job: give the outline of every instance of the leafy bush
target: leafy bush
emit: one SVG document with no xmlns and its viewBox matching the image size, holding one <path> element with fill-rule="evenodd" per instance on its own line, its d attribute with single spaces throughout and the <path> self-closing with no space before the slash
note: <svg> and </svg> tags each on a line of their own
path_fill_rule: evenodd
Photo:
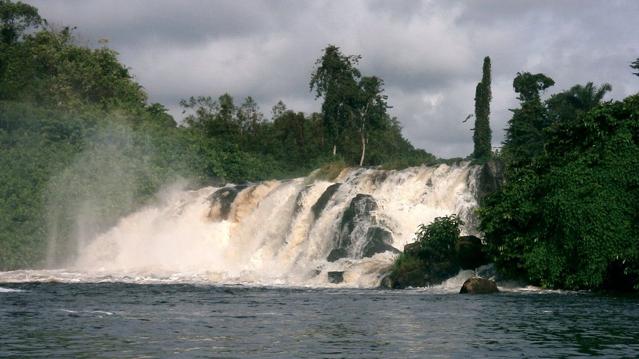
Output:
<svg viewBox="0 0 639 359">
<path fill-rule="evenodd" d="M 419 257 L 428 262 L 449 261 L 456 257 L 455 250 L 455 243 L 459 237 L 460 233 L 460 227 L 464 222 L 456 215 L 454 214 L 449 216 L 437 217 L 431 224 L 427 225 L 421 224 L 416 233 L 416 242 L 419 243 Z"/>
<path fill-rule="evenodd" d="M 451 216 L 437 217 L 431 224 L 419 226 L 414 243 L 405 247 L 405 251 L 397 258 L 392 267 L 389 276 L 392 288 L 419 287 L 437 284 L 455 274 L 459 268 L 455 245 L 460 233 L 460 227 L 463 223 L 456 214 Z"/>
</svg>

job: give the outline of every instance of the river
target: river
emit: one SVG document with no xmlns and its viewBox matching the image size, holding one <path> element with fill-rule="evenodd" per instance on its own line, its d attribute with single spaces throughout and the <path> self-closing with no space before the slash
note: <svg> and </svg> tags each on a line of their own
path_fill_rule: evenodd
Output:
<svg viewBox="0 0 639 359">
<path fill-rule="evenodd" d="M 285 358 L 289 357 L 358 358 L 413 358 L 590 357 L 639 358 L 639 299 L 635 297 L 618 297 L 572 292 L 516 290 L 492 295 L 465 295 L 425 289 L 395 291 L 372 289 L 261 287 L 233 285 L 220 286 L 203 284 L 61 283 L 3 283 L 0 289 L 0 357 L 129 358 L 164 357 Z"/>
</svg>

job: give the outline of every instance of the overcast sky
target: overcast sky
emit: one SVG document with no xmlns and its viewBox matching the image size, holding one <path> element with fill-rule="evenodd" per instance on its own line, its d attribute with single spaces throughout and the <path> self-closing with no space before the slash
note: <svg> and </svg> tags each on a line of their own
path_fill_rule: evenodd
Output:
<svg viewBox="0 0 639 359">
<path fill-rule="evenodd" d="M 494 147 L 501 143 L 505 126 L 516 103 L 511 81 L 518 71 L 542 72 L 557 81 L 549 94 L 591 81 L 597 84 L 608 82 L 614 87 L 608 98 L 620 99 L 639 90 L 639 78 L 632 75 L 629 64 L 639 56 L 639 1 L 532 0 L 528 1 L 419 1 L 415 0 L 327 1 L 272 0 L 261 1 L 67 0 L 26 0 L 38 8 L 42 16 L 54 24 L 77 26 L 76 34 L 82 43 L 97 47 L 98 39 L 105 38 L 149 94 L 151 101 L 165 104 L 176 117 L 180 118 L 179 99 L 206 94 L 216 97 L 228 91 L 239 102 L 248 95 L 254 96 L 264 114 L 270 117 L 271 107 L 281 98 L 290 109 L 307 112 L 319 110 L 321 103 L 309 92 L 308 83 L 315 62 L 328 43 L 338 45 L 345 54 L 363 55 L 360 68 L 365 75 L 376 75 L 384 79 L 392 114 L 402 122 L 404 135 L 416 146 L 442 157 L 464 156 L 472 152 L 472 121 L 462 122 L 473 110 L 474 87 L 481 77 L 482 58 L 488 54 L 492 59 L 493 91 L 491 122 Z"/>
</svg>

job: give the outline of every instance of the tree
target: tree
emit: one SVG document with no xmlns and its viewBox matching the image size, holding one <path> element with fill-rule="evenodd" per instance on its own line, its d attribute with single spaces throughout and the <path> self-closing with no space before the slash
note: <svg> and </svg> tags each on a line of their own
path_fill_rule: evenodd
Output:
<svg viewBox="0 0 639 359">
<path fill-rule="evenodd" d="M 491 87 L 491 66 L 490 59 L 488 56 L 484 58 L 482 73 L 482 80 L 476 85 L 475 102 L 475 125 L 473 137 L 474 146 L 473 159 L 480 161 L 485 161 L 489 159 L 492 153 L 491 138 L 491 131 L 489 122 L 490 106 L 490 102 L 492 98 Z"/>
<path fill-rule="evenodd" d="M 546 102 L 549 110 L 549 120 L 553 123 L 569 121 L 583 114 L 600 105 L 606 93 L 612 90 L 611 85 L 606 83 L 598 87 L 594 86 L 592 82 L 588 82 L 585 86 L 579 85 L 575 85 L 568 90 L 554 95 Z"/>
<path fill-rule="evenodd" d="M 366 152 L 366 146 L 370 129 L 383 127 L 387 118 L 386 109 L 389 107 L 386 102 L 387 96 L 382 94 L 383 90 L 383 80 L 373 76 L 371 77 L 362 77 L 359 83 L 360 90 L 358 102 L 356 104 L 357 120 L 357 129 L 360 135 L 361 143 L 361 153 L 359 166 L 363 166 Z"/>
<path fill-rule="evenodd" d="M 159 103 L 152 103 L 146 107 L 146 111 L 148 112 L 153 123 L 157 124 L 163 127 L 173 128 L 177 126 L 177 124 L 172 116 L 168 113 L 168 109 L 163 105 Z"/>
<path fill-rule="evenodd" d="M 513 82 L 514 90 L 519 94 L 518 98 L 521 104 L 519 109 L 512 110 L 514 115 L 509 122 L 509 126 L 506 132 L 506 138 L 504 142 L 503 151 L 507 166 L 516 167 L 526 163 L 530 163 L 534 158 L 540 155 L 543 151 L 544 140 L 543 129 L 548 126 L 547 112 L 545 107 L 541 101 L 540 92 L 553 85 L 555 81 L 541 73 L 535 74 L 525 72 L 523 73 L 518 73 Z"/>
<path fill-rule="evenodd" d="M 11 45 L 18 41 L 23 34 L 27 29 L 36 28 L 44 23 L 44 21 L 39 14 L 37 8 L 19 1 L 15 3 L 9 0 L 0 0 L 0 42 L 7 45 Z"/>
<path fill-rule="evenodd" d="M 103 107 L 122 107 L 143 108 L 146 101 L 146 95 L 141 86 L 135 82 L 128 69 L 118 61 L 117 52 L 105 47 L 92 49 L 75 45 L 71 27 L 66 27 L 58 31 L 49 28 L 24 36 L 21 41 L 10 45 L 3 45 L 6 51 L 0 52 L 3 73 L 0 77 L 0 99 L 29 101 L 44 105 L 71 109 L 83 104 L 99 105 Z"/>
<path fill-rule="evenodd" d="M 237 120 L 240 130 L 241 135 L 246 136 L 255 136 L 257 132 L 259 126 L 264 120 L 263 114 L 259 112 L 259 107 L 252 97 L 248 96 L 245 100 L 240 106 L 237 110 Z"/>
<path fill-rule="evenodd" d="M 344 56 L 338 46 L 330 45 L 324 49 L 324 55 L 316 61 L 316 66 L 311 78 L 309 85 L 311 91 L 315 90 L 316 98 L 323 97 L 322 111 L 325 135 L 325 139 L 332 148 L 333 157 L 336 155 L 338 143 L 342 140 L 345 130 L 350 126 L 349 122 L 352 117 L 352 108 L 359 92 L 358 80 L 362 75 L 355 66 L 362 56 L 356 55 Z"/>
</svg>

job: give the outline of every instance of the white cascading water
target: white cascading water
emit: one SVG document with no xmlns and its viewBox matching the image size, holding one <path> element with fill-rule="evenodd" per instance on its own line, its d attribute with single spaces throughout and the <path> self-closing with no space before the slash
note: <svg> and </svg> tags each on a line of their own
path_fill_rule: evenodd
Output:
<svg viewBox="0 0 639 359">
<path fill-rule="evenodd" d="M 114 228 L 92 240 L 84 248 L 74 266 L 67 272 L 84 273 L 84 277 L 108 280 L 142 280 L 152 278 L 156 280 L 266 285 L 376 287 L 400 250 L 414 239 L 414 234 L 420 224 L 428 224 L 439 216 L 458 214 L 466 224 L 462 229 L 464 233 L 475 234 L 474 210 L 477 206 L 475 191 L 479 167 L 463 163 L 458 165 L 421 166 L 395 171 L 371 169 L 346 169 L 332 182 L 302 178 L 284 181 L 270 181 L 244 186 L 208 187 L 196 191 L 176 190 L 166 195 L 159 205 L 147 207 L 122 219 Z M 376 243 L 386 247 L 370 250 L 372 227 L 384 235 Z M 332 285 L 328 272 L 342 272 L 343 282 Z M 350 222 L 342 219 L 348 211 L 355 214 Z M 64 271 L 57 271 L 57 277 L 64 277 Z"/>
</svg>

